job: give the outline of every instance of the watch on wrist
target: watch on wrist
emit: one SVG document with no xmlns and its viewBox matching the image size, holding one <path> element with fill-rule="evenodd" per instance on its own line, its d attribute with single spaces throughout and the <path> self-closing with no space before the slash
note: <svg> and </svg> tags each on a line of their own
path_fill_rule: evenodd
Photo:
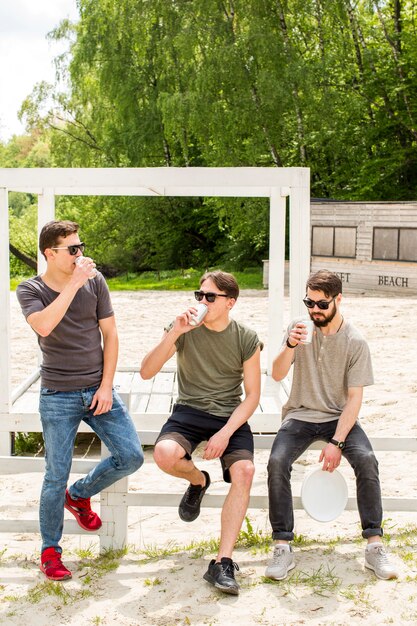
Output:
<svg viewBox="0 0 417 626">
<path fill-rule="evenodd" d="M 295 349 L 297 345 L 296 343 L 296 345 L 292 345 L 289 343 L 289 339 L 287 339 L 286 342 L 287 347 L 291 349 Z"/>
<path fill-rule="evenodd" d="M 331 440 L 330 438 L 330 443 L 331 443 L 337 447 L 341 450 L 342 450 L 345 448 L 346 444 L 344 441 L 337 441 L 337 440 L 332 438 Z"/>
</svg>

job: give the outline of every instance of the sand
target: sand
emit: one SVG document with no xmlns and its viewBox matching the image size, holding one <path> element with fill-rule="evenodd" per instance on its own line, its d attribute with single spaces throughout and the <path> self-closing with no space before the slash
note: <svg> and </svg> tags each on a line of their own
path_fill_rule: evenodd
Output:
<svg viewBox="0 0 417 626">
<path fill-rule="evenodd" d="M 417 558 L 414 547 L 417 534 L 417 513 L 391 512 L 385 518 L 386 543 L 400 572 L 398 581 L 381 581 L 364 568 L 364 541 L 361 536 L 357 511 L 346 511 L 334 522 L 323 524 L 314 521 L 303 511 L 295 511 L 297 535 L 304 538 L 295 550 L 297 566 L 286 581 L 269 585 L 263 577 L 268 558 L 267 551 L 238 548 L 233 556 L 241 569 L 235 575 L 242 588 L 239 597 L 226 596 L 201 579 L 214 552 L 183 550 L 192 542 L 198 543 L 218 536 L 220 510 L 205 508 L 194 523 L 186 524 L 179 519 L 175 508 L 132 508 L 129 514 L 129 547 L 118 568 L 103 574 L 98 558 L 97 539 L 89 536 L 64 536 L 62 543 L 66 565 L 73 570 L 73 580 L 57 585 L 46 583 L 38 568 L 39 535 L 20 533 L 18 523 L 15 534 L 0 534 L 0 624 L 60 624 L 155 625 L 159 626 L 217 624 L 417 624 Z M 369 341 L 375 372 L 375 384 L 366 390 L 360 421 L 369 435 L 417 437 L 417 425 L 415 417 L 417 391 L 414 322 L 415 298 L 345 296 L 342 307 L 344 315 L 360 329 Z M 120 365 L 139 364 L 142 357 L 161 336 L 163 325 L 190 301 L 189 294 L 182 292 L 121 292 L 112 294 L 120 336 Z M 1 518 L 36 518 L 42 476 L 38 473 L 0 477 Z M 417 497 L 417 459 L 414 453 L 379 452 L 383 496 Z M 36 344 L 33 334 L 22 318 L 15 297 L 12 293 L 12 378 L 14 387 L 34 368 L 37 358 Z M 266 340 L 268 294 L 263 291 L 243 292 L 234 311 L 234 316 L 257 330 L 262 339 Z M 145 465 L 130 481 L 132 490 L 157 491 L 164 480 L 164 487 L 181 494 L 184 487 L 182 481 L 166 477 L 154 464 L 148 450 Z M 266 494 L 266 452 L 256 451 L 257 470 L 252 493 Z M 249 510 L 248 514 L 254 533 L 270 536 L 267 510 Z M 294 489 L 298 486 L 306 470 L 316 466 L 319 452 L 311 451 L 294 466 Z M 218 461 L 198 463 L 213 476 L 212 493 L 224 491 Z M 350 467 L 344 463 L 341 468 L 353 495 L 355 487 Z M 284 298 L 284 321 L 288 322 L 288 300 Z M 151 549 L 160 551 L 154 559 L 148 558 Z M 94 559 L 87 564 L 83 557 L 91 552 Z"/>
</svg>

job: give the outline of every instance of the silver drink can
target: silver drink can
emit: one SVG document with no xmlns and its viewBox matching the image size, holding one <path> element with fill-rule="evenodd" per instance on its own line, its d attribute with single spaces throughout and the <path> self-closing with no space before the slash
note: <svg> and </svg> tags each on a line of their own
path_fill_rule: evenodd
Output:
<svg viewBox="0 0 417 626">
<path fill-rule="evenodd" d="M 310 344 L 312 341 L 313 337 L 313 333 L 315 325 L 313 320 L 309 319 L 303 319 L 305 320 L 301 320 L 301 323 L 305 325 L 307 331 L 307 335 L 305 337 L 301 342 L 303 344 Z"/>
<path fill-rule="evenodd" d="M 208 311 L 208 308 L 206 304 L 202 303 L 198 303 L 196 306 L 197 312 L 196 314 L 193 314 L 192 318 L 189 323 L 192 326 L 196 326 L 201 323 Z"/>
</svg>

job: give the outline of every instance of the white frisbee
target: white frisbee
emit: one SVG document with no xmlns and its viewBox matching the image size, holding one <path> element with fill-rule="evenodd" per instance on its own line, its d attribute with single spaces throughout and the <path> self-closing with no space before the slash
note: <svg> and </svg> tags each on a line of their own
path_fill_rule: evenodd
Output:
<svg viewBox="0 0 417 626">
<path fill-rule="evenodd" d="M 324 471 L 321 469 L 316 469 L 304 478 L 301 489 L 301 501 L 304 509 L 310 517 L 320 522 L 328 522 L 334 520 L 342 513 L 346 506 L 348 499 L 348 489 L 346 481 L 340 472 L 336 470 L 332 472 Z"/>
</svg>

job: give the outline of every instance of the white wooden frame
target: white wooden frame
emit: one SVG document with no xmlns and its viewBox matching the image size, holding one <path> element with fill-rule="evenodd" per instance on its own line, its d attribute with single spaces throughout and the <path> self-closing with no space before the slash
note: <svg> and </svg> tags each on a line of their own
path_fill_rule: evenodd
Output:
<svg viewBox="0 0 417 626">
<path fill-rule="evenodd" d="M 0 419 L 3 425 L 0 429 L 0 454 L 5 455 L 0 463 L 0 470 L 34 468 L 29 471 L 43 471 L 43 462 L 35 459 L 10 459 L 10 431 L 14 419 L 11 413 L 12 405 L 31 385 L 40 373 L 34 372 L 12 394 L 10 371 L 10 324 L 8 191 L 18 191 L 35 194 L 38 198 L 38 234 L 44 224 L 55 217 L 55 197 L 62 195 L 137 196 L 172 196 L 245 197 L 268 197 L 270 201 L 270 266 L 268 346 L 279 346 L 283 325 L 282 301 L 284 294 L 285 227 L 286 200 L 288 196 L 290 211 L 290 305 L 292 316 L 300 314 L 305 283 L 310 269 L 310 176 L 308 168 L 126 168 L 69 169 L 51 168 L 12 169 L 0 169 L 0 303 L 0 337 L 2 348 L 0 352 Z M 127 518 L 128 480 L 124 479 L 101 494 L 103 528 L 101 534 L 101 548 L 123 544 L 126 540 Z M 39 431 L 38 415 L 25 415 L 24 420 L 28 430 Z M 0 522 L 0 531 L 15 529 L 15 521 Z M 37 529 L 37 522 L 19 522 L 19 529 Z M 44 260 L 38 251 L 38 272 L 44 271 Z M 71 522 L 66 532 L 80 532 L 79 528 Z M 78 462 L 74 465 L 91 469 L 91 462 Z M 124 502 L 125 506 L 110 504 L 116 496 Z M 268 356 L 268 370 L 271 368 L 273 355 L 271 350 Z"/>
</svg>

